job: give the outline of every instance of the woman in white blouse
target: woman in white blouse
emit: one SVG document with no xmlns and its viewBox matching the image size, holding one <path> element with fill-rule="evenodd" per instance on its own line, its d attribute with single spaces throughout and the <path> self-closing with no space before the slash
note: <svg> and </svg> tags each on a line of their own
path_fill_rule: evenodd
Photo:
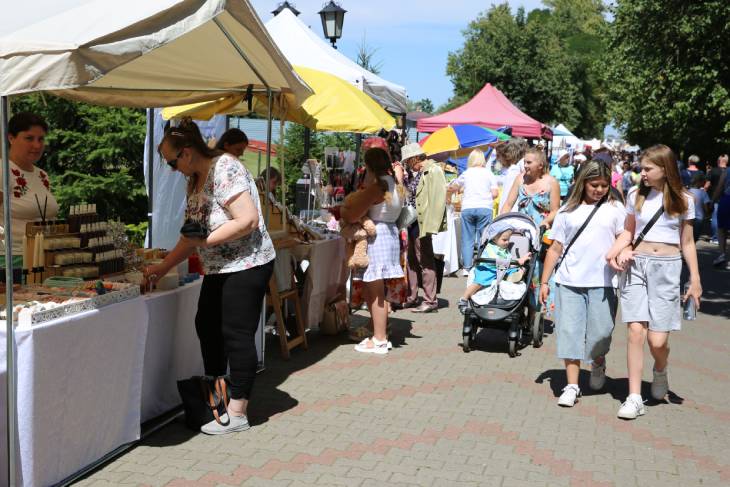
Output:
<svg viewBox="0 0 730 487">
<path fill-rule="evenodd" d="M 45 139 L 48 129 L 47 123 L 41 116 L 24 111 L 13 116 L 8 123 L 10 168 L 9 181 L 11 208 L 13 266 L 18 269 L 22 267 L 23 241 L 27 222 L 56 219 L 59 207 L 51 191 L 48 173 L 36 166 L 45 151 Z M 2 214 L 2 200 L 0 200 L 0 214 Z M 3 177 L 0 173 L 0 185 Z M 4 259 L 2 259 L 2 264 L 4 268 Z M 3 223 L 3 236 L 5 226 Z"/>
</svg>

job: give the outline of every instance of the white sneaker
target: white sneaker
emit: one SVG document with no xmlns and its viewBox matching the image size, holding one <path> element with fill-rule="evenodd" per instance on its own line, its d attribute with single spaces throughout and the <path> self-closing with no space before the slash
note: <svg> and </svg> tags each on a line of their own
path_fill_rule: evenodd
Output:
<svg viewBox="0 0 730 487">
<path fill-rule="evenodd" d="M 659 401 L 663 400 L 667 394 L 669 389 L 668 380 L 667 368 L 665 367 L 664 371 L 660 372 L 653 370 L 653 380 L 651 386 L 651 394 L 653 398 Z"/>
<path fill-rule="evenodd" d="M 622 419 L 636 419 L 637 417 L 645 414 L 645 408 L 641 396 L 637 394 L 631 394 L 621 406 L 618 412 L 617 416 Z"/>
<path fill-rule="evenodd" d="M 469 274 L 469 269 L 465 269 L 467 268 L 463 269 L 462 270 L 462 275 L 463 277 L 467 277 Z"/>
<path fill-rule="evenodd" d="M 222 424 L 220 424 L 215 420 L 212 421 L 206 424 L 201 427 L 201 432 L 210 435 L 220 435 L 242 431 L 248 430 L 250 427 L 246 416 L 234 416 L 225 414 L 220 417 Z"/>
<path fill-rule="evenodd" d="M 718 266 L 716 267 L 723 266 L 726 262 L 726 257 L 724 253 L 720 253 L 713 261 L 713 266 Z"/>
<path fill-rule="evenodd" d="M 559 397 L 558 404 L 559 406 L 568 407 L 573 407 L 581 393 L 580 388 L 575 384 L 569 384 L 564 388 L 563 388 L 561 396 Z"/>
<path fill-rule="evenodd" d="M 367 338 L 362 341 L 354 347 L 355 351 L 363 353 L 370 353 L 382 355 L 387 354 L 390 348 L 392 348 L 392 344 L 387 340 L 382 342 L 373 337 L 374 338 Z"/>
<path fill-rule="evenodd" d="M 605 373 L 606 367 L 605 360 L 601 366 L 593 365 L 591 371 L 589 385 L 592 390 L 596 391 L 601 390 L 604 386 L 606 381 L 606 377 Z"/>
</svg>

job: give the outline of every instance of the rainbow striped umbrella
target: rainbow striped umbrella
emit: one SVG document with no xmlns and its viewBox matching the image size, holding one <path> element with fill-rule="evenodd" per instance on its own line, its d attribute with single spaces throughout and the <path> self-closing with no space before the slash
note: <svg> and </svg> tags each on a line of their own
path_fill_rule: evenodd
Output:
<svg viewBox="0 0 730 487">
<path fill-rule="evenodd" d="M 461 125 L 453 126 L 449 125 L 433 133 L 421 142 L 421 146 L 427 155 L 431 155 L 450 152 L 462 153 L 469 149 L 481 147 L 501 141 L 511 139 L 508 135 L 502 133 L 488 128 L 475 125 Z"/>
</svg>

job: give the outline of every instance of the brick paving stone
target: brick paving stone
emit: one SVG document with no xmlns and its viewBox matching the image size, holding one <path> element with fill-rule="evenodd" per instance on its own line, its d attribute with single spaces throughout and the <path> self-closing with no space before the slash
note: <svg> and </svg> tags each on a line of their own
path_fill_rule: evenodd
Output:
<svg viewBox="0 0 730 487">
<path fill-rule="evenodd" d="M 593 394 L 587 387 L 588 369 L 580 374 L 584 394 L 577 406 L 567 410 L 556 406 L 557 395 L 565 383 L 563 367 L 555 357 L 555 334 L 548 334 L 541 349 L 526 348 L 513 360 L 506 355 L 503 333 L 490 330 L 480 332 L 475 351 L 465 355 L 460 348 L 461 319 L 455 308 L 441 309 L 438 314 L 420 315 L 398 311 L 392 318 L 396 348 L 384 358 L 356 354 L 345 336 L 325 337 L 310 333 L 310 351 L 294 350 L 290 361 L 282 361 L 273 337 L 267 343 L 267 370 L 258 377 L 250 412 L 253 429 L 223 438 L 189 434 L 180 422 L 169 425 L 121 457 L 78 483 L 85 486 L 133 485 L 218 486 L 430 486 L 660 486 L 730 486 L 730 452 L 726 447 L 730 431 L 730 362 L 730 322 L 726 311 L 730 306 L 729 273 L 708 268 L 714 248 L 698 244 L 703 285 L 712 301 L 702 308 L 695 323 L 684 323 L 684 330 L 671 336 L 670 403 L 647 402 L 647 414 L 632 423 L 618 420 L 614 415 L 627 392 L 625 357 L 626 327 L 618 322 L 608 362 L 607 389 Z M 452 302 L 463 289 L 463 278 L 445 278 L 441 296 Z M 647 352 L 643 379 L 648 392 L 652 362 Z M 364 322 L 366 314 L 357 312 L 352 321 Z"/>
</svg>

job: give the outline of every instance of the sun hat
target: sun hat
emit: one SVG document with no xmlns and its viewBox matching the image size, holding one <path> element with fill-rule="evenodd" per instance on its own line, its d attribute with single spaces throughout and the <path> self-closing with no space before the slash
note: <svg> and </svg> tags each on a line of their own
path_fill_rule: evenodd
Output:
<svg viewBox="0 0 730 487">
<path fill-rule="evenodd" d="M 416 157 L 422 155 L 426 155 L 419 143 L 411 143 L 406 145 L 401 148 L 401 161 L 405 161 L 411 158 Z"/>
</svg>

